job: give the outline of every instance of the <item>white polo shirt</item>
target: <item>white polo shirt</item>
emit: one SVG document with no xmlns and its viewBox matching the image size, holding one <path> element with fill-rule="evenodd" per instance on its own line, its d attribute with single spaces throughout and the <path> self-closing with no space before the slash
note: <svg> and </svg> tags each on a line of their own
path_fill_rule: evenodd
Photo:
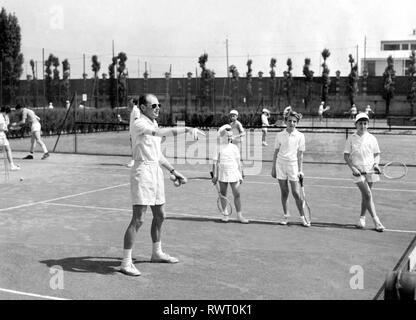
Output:
<svg viewBox="0 0 416 320">
<path fill-rule="evenodd" d="M 23 108 L 22 115 L 22 119 L 25 123 L 27 119 L 28 121 L 29 122 L 33 124 L 36 123 L 39 123 L 40 118 L 36 115 L 34 111 L 26 108 Z"/>
<path fill-rule="evenodd" d="M 135 120 L 133 125 L 131 129 L 130 129 L 132 141 L 132 146 L 133 160 L 141 162 L 159 162 L 161 155 L 161 137 L 153 136 L 152 132 L 156 131 L 158 127 L 156 120 L 152 120 L 146 116 L 141 116 L 139 119 Z"/>
<path fill-rule="evenodd" d="M 295 129 L 290 134 L 286 129 L 277 133 L 275 140 L 275 149 L 279 149 L 277 157 L 278 160 L 289 161 L 296 161 L 298 160 L 297 156 L 297 152 L 300 151 L 305 152 L 305 138 L 304 134 Z"/>
<path fill-rule="evenodd" d="M 269 125 L 268 117 L 264 114 L 261 115 L 262 127 L 268 127 Z"/>
<path fill-rule="evenodd" d="M 356 165 L 365 166 L 369 165 L 370 166 L 374 164 L 374 153 L 380 153 L 379 146 L 377 140 L 373 135 L 366 131 L 361 137 L 356 132 L 349 136 L 345 144 L 344 153 L 349 153 L 353 164 Z"/>
</svg>

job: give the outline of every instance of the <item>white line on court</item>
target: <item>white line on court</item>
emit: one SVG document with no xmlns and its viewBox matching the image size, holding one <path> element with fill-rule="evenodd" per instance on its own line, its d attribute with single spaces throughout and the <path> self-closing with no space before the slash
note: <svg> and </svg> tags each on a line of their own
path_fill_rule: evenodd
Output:
<svg viewBox="0 0 416 320">
<path fill-rule="evenodd" d="M 124 209 L 116 208 L 102 207 L 86 206 L 69 204 L 47 203 L 46 202 L 47 205 L 60 206 L 64 206 L 80 208 L 99 210 L 116 211 L 131 212 L 131 209 Z M 181 213 L 172 212 L 168 212 L 165 214 L 172 216 L 179 216 L 190 217 L 194 218 L 216 220 L 220 220 L 221 219 L 214 216 L 200 215 Z M 253 222 L 267 223 L 276 224 L 280 224 L 280 222 L 275 220 L 252 219 L 249 219 Z M 401 233 L 415 233 L 416 235 L 416 230 L 405 230 L 389 229 L 385 229 L 385 231 Z"/>
<path fill-rule="evenodd" d="M 52 300 L 70 300 L 70 299 L 55 297 L 42 295 L 30 293 L 18 291 L 1 288 L 0 287 L 0 291 L 1 291 L 14 294 L 23 295 L 40 298 Z"/>
<path fill-rule="evenodd" d="M 17 206 L 5 208 L 0 209 L 0 212 L 16 209 L 27 207 L 39 204 L 47 203 L 53 201 L 61 200 L 93 193 L 103 191 L 120 187 L 129 185 L 129 183 L 125 183 L 127 184 L 124 184 L 108 187 L 88 191 L 76 194 L 50 199 L 41 201 L 33 202 Z"/>
</svg>

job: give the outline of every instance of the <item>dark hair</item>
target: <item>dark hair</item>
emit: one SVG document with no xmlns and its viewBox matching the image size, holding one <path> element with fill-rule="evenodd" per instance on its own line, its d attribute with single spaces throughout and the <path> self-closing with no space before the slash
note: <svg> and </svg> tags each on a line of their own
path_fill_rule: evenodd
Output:
<svg viewBox="0 0 416 320">
<path fill-rule="evenodd" d="M 134 98 L 133 97 L 132 101 L 134 105 L 138 105 L 138 101 L 139 103 L 138 99 Z"/>
<path fill-rule="evenodd" d="M 24 107 L 20 104 L 17 104 L 15 108 L 15 110 L 19 110 L 20 109 Z"/>
<path fill-rule="evenodd" d="M 147 103 L 147 98 L 148 94 L 143 94 L 145 95 L 140 95 L 138 102 L 139 107 L 141 105 L 146 105 Z"/>
<path fill-rule="evenodd" d="M 7 114 L 11 112 L 11 108 L 8 106 L 5 106 L 1 107 L 0 113 L 1 112 L 5 113 Z"/>
<path fill-rule="evenodd" d="M 287 121 L 290 116 L 292 116 L 296 118 L 298 123 L 299 122 L 301 118 L 302 120 L 302 114 L 292 110 L 288 112 L 285 118 L 285 121 Z"/>
</svg>

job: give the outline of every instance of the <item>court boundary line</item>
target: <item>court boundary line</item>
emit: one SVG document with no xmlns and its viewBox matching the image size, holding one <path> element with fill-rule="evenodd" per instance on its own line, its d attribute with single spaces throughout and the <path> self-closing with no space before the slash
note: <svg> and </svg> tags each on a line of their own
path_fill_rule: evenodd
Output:
<svg viewBox="0 0 416 320">
<path fill-rule="evenodd" d="M 80 208 L 99 210 L 114 211 L 130 212 L 133 210 L 129 209 L 115 208 L 105 207 L 87 206 L 70 204 L 54 203 L 49 202 L 45 205 L 62 206 Z M 172 216 L 178 216 L 189 217 L 197 219 L 205 219 L 214 221 L 221 220 L 221 217 L 203 215 L 199 215 L 182 213 L 167 211 L 166 213 L 167 217 Z M 281 225 L 281 222 L 277 220 L 257 219 L 250 219 L 249 218 L 250 222 L 266 224 L 272 224 Z M 416 230 L 410 230 L 390 229 L 386 228 L 385 231 L 399 233 L 409 233 L 416 234 Z M 319 224 L 323 224 L 325 222 L 315 222 L 315 223 Z M 232 219 L 228 221 L 239 221 L 236 219 Z M 296 222 L 292 221 L 291 224 L 296 224 Z M 325 224 L 331 224 L 329 221 Z M 313 227 L 314 222 L 311 222 Z"/>
<path fill-rule="evenodd" d="M 56 198 L 45 200 L 33 202 L 12 207 L 4 208 L 0 209 L 0 212 L 8 211 L 10 210 L 22 208 L 32 206 L 34 205 L 47 203 L 53 201 L 61 200 L 83 195 L 92 193 L 102 191 L 108 190 L 120 187 L 129 185 L 131 183 L 126 183 L 124 184 L 101 188 L 93 190 L 83 192 L 71 195 L 64 196 Z"/>
<path fill-rule="evenodd" d="M 24 295 L 29 296 L 46 299 L 53 300 L 71 300 L 71 299 L 56 297 L 49 296 L 37 294 L 25 292 L 13 290 L 2 288 L 0 288 L 0 291 L 3 292 L 20 295 Z"/>
</svg>

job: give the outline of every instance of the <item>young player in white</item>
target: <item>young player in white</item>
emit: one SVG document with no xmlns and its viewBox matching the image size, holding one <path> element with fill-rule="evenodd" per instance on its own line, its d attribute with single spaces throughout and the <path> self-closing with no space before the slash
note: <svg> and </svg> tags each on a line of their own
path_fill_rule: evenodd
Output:
<svg viewBox="0 0 416 320">
<path fill-rule="evenodd" d="M 289 184 L 299 212 L 301 217 L 302 225 L 306 227 L 310 227 L 310 223 L 305 219 L 302 199 L 300 198 L 299 177 L 303 175 L 302 169 L 303 167 L 303 153 L 305 150 L 305 139 L 304 134 L 298 131 L 296 127 L 301 117 L 301 115 L 294 111 L 290 111 L 285 120 L 287 126 L 285 130 L 277 133 L 275 141 L 275 151 L 273 156 L 271 176 L 278 179 L 279 186 L 281 191 L 281 199 L 284 215 L 282 224 L 287 224 L 287 220 L 290 215 L 287 208 L 289 192 Z"/>
<path fill-rule="evenodd" d="M 262 144 L 263 146 L 267 146 L 268 145 L 266 140 L 267 132 L 267 127 L 271 126 L 270 125 L 268 120 L 270 116 L 270 112 L 269 110 L 264 108 L 262 111 L 261 119 L 262 123 Z"/>
<path fill-rule="evenodd" d="M 344 158 L 353 175 L 353 181 L 359 189 L 362 195 L 360 219 L 357 225 L 358 228 L 365 228 L 365 216 L 367 209 L 373 219 L 377 231 L 381 232 L 385 229 L 377 215 L 373 198 L 372 189 L 373 183 L 379 181 L 379 178 L 377 174 L 361 174 L 362 172 L 366 172 L 372 170 L 380 172 L 379 166 L 380 156 L 380 151 L 377 140 L 373 135 L 368 132 L 369 116 L 365 113 L 360 113 L 356 116 L 355 125 L 357 130 L 354 134 L 349 136 L 346 142 L 344 150 Z"/>
<path fill-rule="evenodd" d="M 233 135 L 231 125 L 224 125 L 218 130 L 218 134 L 220 142 L 214 155 L 213 156 L 213 177 L 212 181 L 215 185 L 219 181 L 220 193 L 226 197 L 228 185 L 229 184 L 233 193 L 235 207 L 237 212 L 237 219 L 242 223 L 248 223 L 250 221 L 243 217 L 241 205 L 240 186 L 243 181 L 242 168 L 239 149 L 236 145 L 232 143 L 232 137 Z M 227 222 L 228 220 L 228 216 L 224 216 L 222 221 Z"/>
<path fill-rule="evenodd" d="M 2 107 L 0 111 L 0 148 L 4 148 L 6 152 L 7 159 L 9 163 L 11 171 L 15 171 L 20 170 L 20 166 L 15 164 L 13 160 L 11 148 L 9 142 L 7 138 L 6 133 L 8 131 L 9 119 L 8 115 L 11 111 L 10 107 Z"/>
<path fill-rule="evenodd" d="M 33 153 L 37 142 L 43 150 L 42 160 L 49 157 L 49 153 L 45 144 L 41 139 L 41 125 L 39 121 L 40 119 L 35 113 L 34 111 L 20 105 L 16 105 L 15 109 L 18 115 L 21 116 L 21 120 L 18 122 L 11 125 L 12 127 L 17 126 L 21 126 L 28 122 L 31 126 L 31 139 L 30 154 L 22 159 L 33 159 Z"/>
</svg>

